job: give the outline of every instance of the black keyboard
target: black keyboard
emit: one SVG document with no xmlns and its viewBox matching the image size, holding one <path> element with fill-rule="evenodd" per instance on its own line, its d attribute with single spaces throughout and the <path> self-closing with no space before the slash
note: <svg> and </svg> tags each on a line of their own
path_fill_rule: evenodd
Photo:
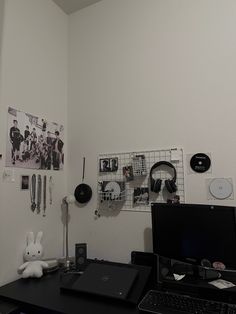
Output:
<svg viewBox="0 0 236 314">
<path fill-rule="evenodd" d="M 145 296 L 138 306 L 139 310 L 146 312 L 165 314 L 170 313 L 207 314 L 236 314 L 236 305 L 207 300 L 191 297 L 190 296 L 182 295 L 166 292 L 150 290 Z"/>
</svg>

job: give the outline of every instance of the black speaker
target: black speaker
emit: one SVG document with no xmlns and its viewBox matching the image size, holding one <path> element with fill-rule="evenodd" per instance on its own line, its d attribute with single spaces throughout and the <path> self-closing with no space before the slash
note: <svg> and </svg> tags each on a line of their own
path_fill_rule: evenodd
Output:
<svg viewBox="0 0 236 314">
<path fill-rule="evenodd" d="M 75 245 L 75 262 L 76 270 L 80 271 L 84 271 L 87 265 L 87 244 L 85 243 L 78 243 L 76 244 Z"/>
</svg>

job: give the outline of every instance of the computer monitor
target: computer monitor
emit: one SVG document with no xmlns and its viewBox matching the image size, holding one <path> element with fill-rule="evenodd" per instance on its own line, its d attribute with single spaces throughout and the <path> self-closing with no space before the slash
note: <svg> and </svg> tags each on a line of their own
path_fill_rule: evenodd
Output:
<svg viewBox="0 0 236 314">
<path fill-rule="evenodd" d="M 193 264 L 200 265 L 204 259 L 208 260 L 212 264 L 215 262 L 222 262 L 226 267 L 226 269 L 236 269 L 236 240 L 235 207 L 191 204 L 175 204 L 153 203 L 151 207 L 152 217 L 153 252 L 161 256 Z"/>
</svg>

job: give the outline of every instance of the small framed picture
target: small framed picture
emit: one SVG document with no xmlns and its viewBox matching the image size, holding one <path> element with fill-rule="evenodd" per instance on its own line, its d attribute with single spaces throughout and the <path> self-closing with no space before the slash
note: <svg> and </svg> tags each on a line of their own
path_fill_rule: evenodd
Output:
<svg viewBox="0 0 236 314">
<path fill-rule="evenodd" d="M 110 161 L 110 159 L 108 158 L 103 158 L 105 159 L 100 159 L 99 162 L 99 171 L 102 172 L 111 172 Z"/>
<path fill-rule="evenodd" d="M 22 175 L 21 178 L 21 190 L 29 190 L 29 176 L 27 175 Z"/>
<path fill-rule="evenodd" d="M 112 157 L 114 158 L 108 158 L 100 159 L 99 162 L 99 171 L 102 172 L 113 172 L 118 170 L 118 158 L 116 157 Z"/>
</svg>

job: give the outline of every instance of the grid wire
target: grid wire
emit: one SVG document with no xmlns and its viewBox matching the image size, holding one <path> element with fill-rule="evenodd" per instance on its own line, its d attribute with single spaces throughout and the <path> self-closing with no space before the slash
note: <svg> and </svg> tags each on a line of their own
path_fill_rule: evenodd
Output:
<svg viewBox="0 0 236 314">
<path fill-rule="evenodd" d="M 150 192 L 149 175 L 151 167 L 156 163 L 160 161 L 166 161 L 172 163 L 176 169 L 177 177 L 176 181 L 177 189 L 176 194 L 179 196 L 181 204 L 185 202 L 184 177 L 183 154 L 183 148 L 171 148 L 169 149 L 165 149 L 146 151 L 115 153 L 109 153 L 99 154 L 98 159 L 98 210 L 113 210 L 117 209 L 127 211 L 146 212 L 150 212 L 151 208 L 150 206 L 152 202 L 166 202 L 168 198 L 173 198 L 173 194 L 171 194 L 166 190 L 164 181 L 172 178 L 172 172 L 166 171 L 166 167 L 163 171 L 161 166 L 157 171 L 153 170 L 153 179 L 157 178 L 162 180 L 161 191 L 158 193 Z M 101 193 L 99 189 L 102 181 L 108 181 L 125 182 L 125 195 L 122 202 L 111 201 L 101 202 Z M 142 155 L 145 156 L 144 165 L 142 160 L 141 168 L 146 175 L 137 175 L 140 173 L 134 171 L 134 181 L 127 181 L 123 173 L 123 167 L 132 166 L 135 168 L 137 163 L 134 157 Z M 134 188 L 149 188 L 149 204 L 134 204 Z M 117 171 L 111 172 L 100 172 L 100 163 L 101 159 L 112 159 L 117 157 L 118 161 L 118 167 Z M 171 152 L 177 150 L 179 151 L 179 156 L 178 160 L 172 160 Z"/>
</svg>

